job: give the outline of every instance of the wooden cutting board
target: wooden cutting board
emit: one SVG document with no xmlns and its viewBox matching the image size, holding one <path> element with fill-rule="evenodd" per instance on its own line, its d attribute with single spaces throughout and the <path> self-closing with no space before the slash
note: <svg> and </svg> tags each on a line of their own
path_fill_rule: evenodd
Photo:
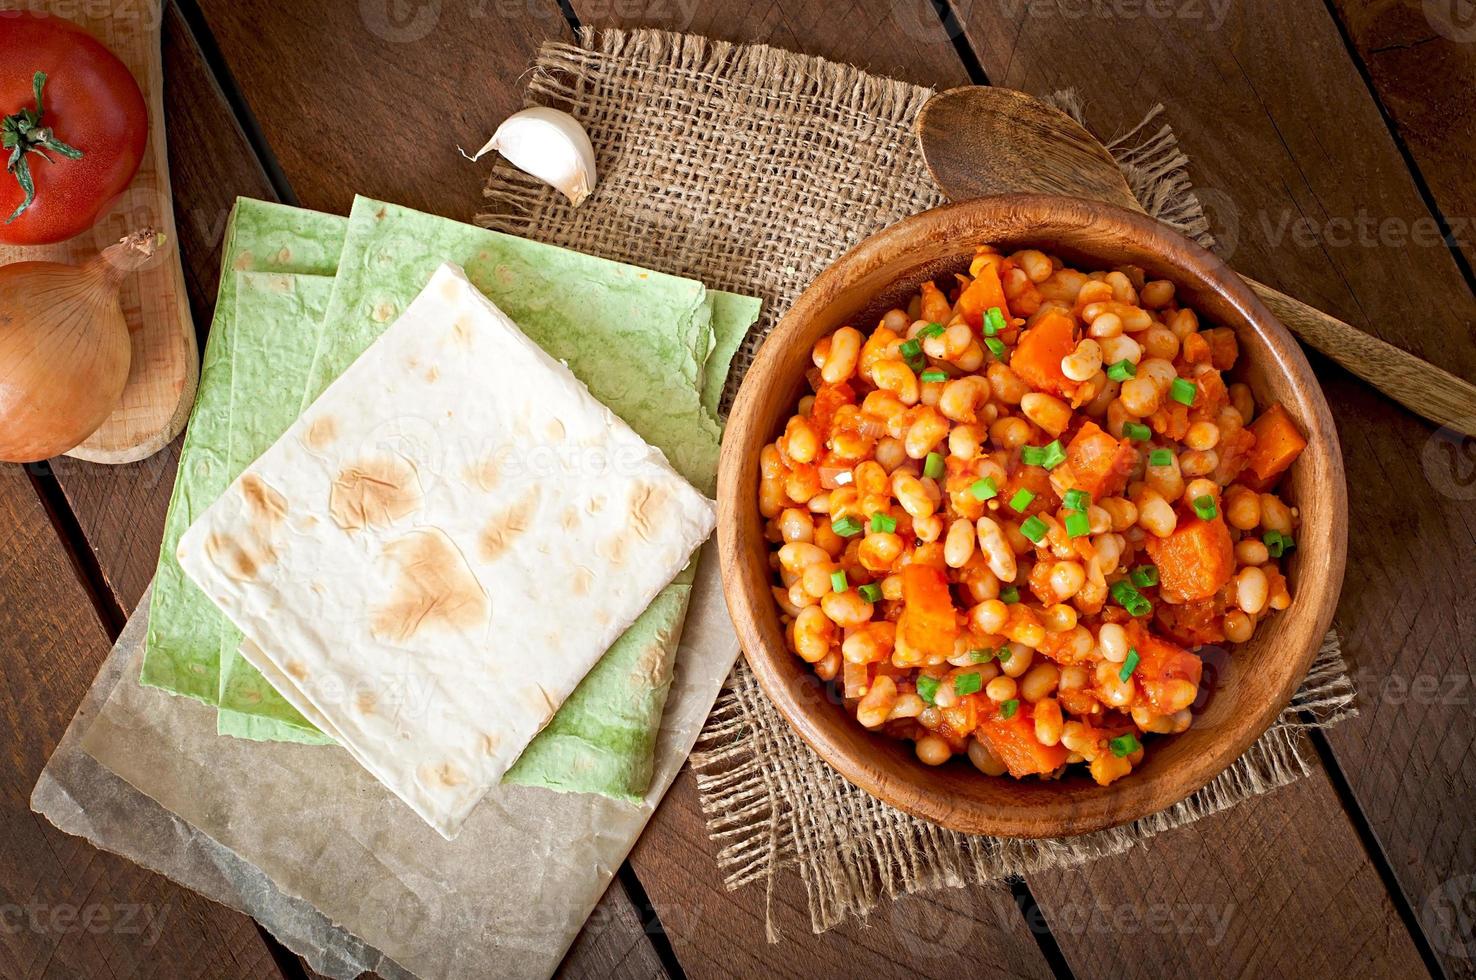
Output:
<svg viewBox="0 0 1476 980">
<path fill-rule="evenodd" d="M 123 283 L 120 296 L 132 340 L 132 360 L 129 378 L 119 406 L 94 434 L 66 455 L 97 462 L 115 464 L 137 461 L 160 451 L 183 428 L 194 400 L 199 370 L 195 333 L 186 293 L 173 212 L 163 108 L 163 74 L 160 42 L 163 0 L 117 0 L 80 4 L 72 0 L 0 0 L 0 30 L 7 11 L 44 9 L 83 27 L 101 41 L 131 69 L 144 94 L 150 118 L 149 140 L 139 172 L 128 190 L 92 230 L 60 245 L 27 248 L 0 246 L 0 265 L 28 259 L 82 264 L 130 231 L 147 226 L 163 232 L 168 240 L 153 262 Z"/>
</svg>

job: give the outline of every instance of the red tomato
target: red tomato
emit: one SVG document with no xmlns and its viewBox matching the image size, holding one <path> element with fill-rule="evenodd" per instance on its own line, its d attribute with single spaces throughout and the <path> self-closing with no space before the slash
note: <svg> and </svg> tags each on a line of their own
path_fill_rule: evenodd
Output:
<svg viewBox="0 0 1476 980">
<path fill-rule="evenodd" d="M 28 208 L 13 220 L 9 220 L 27 197 L 14 171 L 0 174 L 0 244 L 35 245 L 60 242 L 87 231 L 128 186 L 140 166 L 148 132 L 147 110 L 139 86 L 125 65 L 94 38 L 72 23 L 40 13 L 0 14 L 0 115 L 13 125 L 23 111 L 37 108 L 32 82 L 37 72 L 46 73 L 39 129 L 49 129 L 56 140 L 82 153 L 76 160 L 49 148 L 24 154 L 34 183 L 35 198 Z M 4 158 L 8 164 L 13 150 L 6 149 Z"/>
</svg>

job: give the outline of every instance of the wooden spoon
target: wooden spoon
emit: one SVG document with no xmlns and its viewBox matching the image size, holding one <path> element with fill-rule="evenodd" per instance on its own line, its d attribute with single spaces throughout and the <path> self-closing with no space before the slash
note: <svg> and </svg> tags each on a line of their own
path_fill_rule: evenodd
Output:
<svg viewBox="0 0 1476 980">
<path fill-rule="evenodd" d="M 1067 114 L 1024 93 L 1004 88 L 969 86 L 938 93 L 921 109 L 916 125 L 926 163 L 939 187 L 953 200 L 1016 192 L 1048 193 L 1098 200 L 1139 211 L 1143 210 L 1113 158 L 1102 144 Z M 1476 435 L 1476 386 L 1283 293 L 1247 278 L 1247 282 L 1275 315 L 1299 339 L 1417 414 L 1468 435 Z"/>
</svg>

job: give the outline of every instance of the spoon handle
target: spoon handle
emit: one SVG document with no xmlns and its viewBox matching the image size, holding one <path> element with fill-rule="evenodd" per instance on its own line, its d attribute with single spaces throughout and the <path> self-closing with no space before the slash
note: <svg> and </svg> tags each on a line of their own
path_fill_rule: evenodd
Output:
<svg viewBox="0 0 1476 980">
<path fill-rule="evenodd" d="M 1271 311 L 1297 337 L 1355 375 L 1420 416 L 1468 435 L 1476 436 L 1476 386 L 1393 345 L 1376 338 L 1306 304 L 1254 280 L 1245 279 Z"/>
</svg>

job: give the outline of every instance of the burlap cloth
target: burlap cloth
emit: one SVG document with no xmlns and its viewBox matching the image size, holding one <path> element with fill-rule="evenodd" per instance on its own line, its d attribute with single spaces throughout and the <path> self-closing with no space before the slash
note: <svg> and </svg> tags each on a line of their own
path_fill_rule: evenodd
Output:
<svg viewBox="0 0 1476 980">
<path fill-rule="evenodd" d="M 527 102 L 567 108 L 586 126 L 596 148 L 600 182 L 594 196 L 575 210 L 559 194 L 503 164 L 488 184 L 489 209 L 479 220 L 489 227 L 701 280 L 715 287 L 763 297 L 764 314 L 738 356 L 723 406 L 730 402 L 757 345 L 795 298 L 828 264 L 867 235 L 901 218 L 944 202 L 924 166 L 911 123 L 932 91 L 792 52 L 654 31 L 584 32 L 578 45 L 545 44 L 528 85 Z M 1309 771 L 1303 729 L 1329 726 L 1355 713 L 1354 692 L 1333 633 L 1329 635 L 1304 685 L 1274 726 L 1233 766 L 1189 800 L 1131 825 L 1071 839 L 1024 841 L 960 835 L 889 808 L 842 779 L 792 733 L 740 660 L 709 721 L 692 762 L 729 888 L 772 878 L 783 867 L 796 866 L 807 889 L 813 928 L 820 932 L 872 909 L 882 897 L 1077 864 L 1107 854 L 1301 778 Z M 1214 246 L 1175 140 L 1155 106 L 1138 128 L 1108 145 L 1146 210 L 1207 245 Z M 1077 100 L 1067 92 L 1053 98 L 1080 119 Z"/>
</svg>

